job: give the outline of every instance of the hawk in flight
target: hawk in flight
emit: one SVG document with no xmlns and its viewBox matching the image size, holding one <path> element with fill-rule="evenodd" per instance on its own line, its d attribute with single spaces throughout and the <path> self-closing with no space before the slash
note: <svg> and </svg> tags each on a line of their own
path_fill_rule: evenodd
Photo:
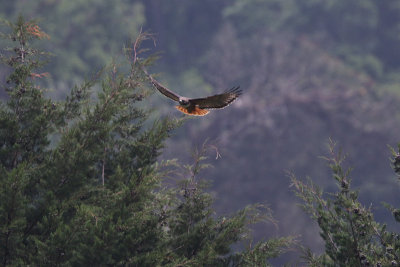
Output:
<svg viewBox="0 0 400 267">
<path fill-rule="evenodd" d="M 162 85 L 157 81 L 143 69 L 146 74 L 150 79 L 155 88 L 167 97 L 179 103 L 176 107 L 178 110 L 188 115 L 203 116 L 209 113 L 209 109 L 220 109 L 224 108 L 230 104 L 240 96 L 242 92 L 239 88 L 239 86 L 231 88 L 223 93 L 202 98 L 189 98 L 178 95 Z"/>
</svg>

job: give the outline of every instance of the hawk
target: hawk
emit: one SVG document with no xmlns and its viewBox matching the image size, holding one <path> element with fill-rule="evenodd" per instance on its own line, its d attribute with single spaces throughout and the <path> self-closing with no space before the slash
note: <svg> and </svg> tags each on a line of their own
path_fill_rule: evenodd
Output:
<svg viewBox="0 0 400 267">
<path fill-rule="evenodd" d="M 151 82 L 158 91 L 167 97 L 179 103 L 180 104 L 175 107 L 180 111 L 188 115 L 203 116 L 209 113 L 209 109 L 220 109 L 224 108 L 230 104 L 239 97 L 242 93 L 239 86 L 231 88 L 223 93 L 202 98 L 189 98 L 181 96 L 173 92 L 161 84 L 157 81 L 144 69 L 144 71 L 149 78 L 150 78 Z"/>
</svg>

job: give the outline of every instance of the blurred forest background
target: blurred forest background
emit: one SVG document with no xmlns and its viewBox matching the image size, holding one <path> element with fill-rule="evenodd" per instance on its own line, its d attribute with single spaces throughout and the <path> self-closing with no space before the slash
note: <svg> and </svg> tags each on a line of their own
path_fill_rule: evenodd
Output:
<svg viewBox="0 0 400 267">
<path fill-rule="evenodd" d="M 310 176 L 320 186 L 329 192 L 334 186 L 329 169 L 319 157 L 326 154 L 329 137 L 336 141 L 347 155 L 347 164 L 353 167 L 353 184 L 360 192 L 360 198 L 366 206 L 372 205 L 377 221 L 386 221 L 393 228 L 391 213 L 379 204 L 383 201 L 399 206 L 399 188 L 390 165 L 388 145 L 393 146 L 400 140 L 400 2 L 393 0 L 338 0 L 334 1 L 314 0 L 212 0 L 194 1 L 172 0 L 122 0 L 118 1 L 96 0 L 16 0 L 3 2 L 0 7 L 0 17 L 14 21 L 20 13 L 28 19 L 39 18 L 42 29 L 52 37 L 45 47 L 54 56 L 44 70 L 51 73 L 46 85 L 53 97 L 62 98 L 68 90 L 113 60 L 118 62 L 122 56 L 123 47 L 128 45 L 141 29 L 155 34 L 156 46 L 150 41 L 146 45 L 153 52 L 160 52 L 160 58 L 150 71 L 157 74 L 158 80 L 182 95 L 196 97 L 221 91 L 239 84 L 244 92 L 243 96 L 227 109 L 212 112 L 205 117 L 188 119 L 169 141 L 162 157 L 167 159 L 176 158 L 184 162 L 189 159 L 192 148 L 200 145 L 207 139 L 217 147 L 221 157 L 209 161 L 214 167 L 204 176 L 213 181 L 211 189 L 216 199 L 215 208 L 220 214 L 228 213 L 255 202 L 267 203 L 273 211 L 280 227 L 267 229 L 263 226 L 256 229 L 257 236 L 300 235 L 300 240 L 318 252 L 322 250 L 317 225 L 298 207 L 286 171 L 292 171 L 300 177 Z M 154 116 L 182 116 L 173 107 L 173 103 L 156 93 L 148 104 L 148 109 L 155 109 Z M 0 80 L 7 76 L 5 69 L 0 69 Z"/>
</svg>

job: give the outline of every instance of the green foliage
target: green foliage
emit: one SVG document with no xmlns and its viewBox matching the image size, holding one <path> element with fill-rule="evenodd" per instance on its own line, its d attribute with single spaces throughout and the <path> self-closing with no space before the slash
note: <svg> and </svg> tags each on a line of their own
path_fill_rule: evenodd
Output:
<svg viewBox="0 0 400 267">
<path fill-rule="evenodd" d="M 44 28 L 51 38 L 49 42 L 42 44 L 49 51 L 56 56 L 57 60 L 51 61 L 47 67 L 51 71 L 52 75 L 46 83 L 66 87 L 61 89 L 65 91 L 73 84 L 80 83 L 93 68 L 98 69 L 108 65 L 114 55 L 120 54 L 123 44 L 129 42 L 131 36 L 136 35 L 145 21 L 143 3 L 130 3 L 126 1 L 115 1 L 111 2 L 106 0 L 70 1 L 66 0 L 58 1 L 46 0 L 26 2 L 17 0 L 10 2 L 8 9 L 0 7 L 0 15 L 10 20 L 21 14 L 27 17 L 41 18 L 47 22 Z M 63 92 L 54 92 L 59 97 L 64 96 Z"/>
<path fill-rule="evenodd" d="M 170 266 L 267 266 L 269 259 L 277 257 L 295 244 L 294 237 L 280 238 L 275 238 L 253 244 L 249 226 L 256 223 L 269 221 L 274 222 L 270 210 L 262 204 L 250 205 L 229 217 L 215 217 L 212 207 L 213 200 L 211 196 L 203 190 L 208 186 L 205 182 L 198 177 L 200 170 L 209 167 L 201 162 L 206 159 L 205 152 L 212 147 L 204 143 L 201 149 L 194 152 L 194 164 L 183 166 L 182 174 L 184 179 L 180 181 L 180 189 L 175 192 L 177 196 L 175 205 L 166 214 L 167 219 L 168 233 L 171 237 L 170 250 L 168 256 L 168 261 L 163 263 Z M 240 241 L 246 241 L 250 244 L 242 251 L 232 252 L 231 245 Z"/>
<path fill-rule="evenodd" d="M 336 1 L 312 0 L 301 0 L 297 1 L 289 0 L 280 1 L 274 0 L 237 0 L 224 8 L 224 14 L 234 22 L 241 35 L 248 35 L 255 31 L 267 28 L 271 31 L 280 32 L 284 31 L 299 34 L 305 34 L 309 36 L 314 36 L 318 43 L 324 46 L 328 50 L 344 59 L 348 63 L 354 67 L 367 73 L 375 78 L 382 78 L 383 70 L 396 71 L 399 66 L 399 59 L 394 51 L 400 45 L 400 40 L 397 33 L 400 21 L 399 11 L 400 5 L 394 1 L 359 0 L 353 1 L 340 0 Z"/>
<path fill-rule="evenodd" d="M 148 93 L 140 86 L 144 79 L 133 64 L 129 74 L 121 73 L 114 64 L 89 81 L 73 89 L 65 101 L 56 102 L 46 97 L 41 89 L 35 85 L 34 78 L 44 78 L 35 72 L 40 63 L 38 57 L 43 53 L 29 47 L 30 42 L 45 35 L 33 22 L 26 22 L 21 16 L 15 24 L 10 24 L 12 31 L 7 36 L 18 44 L 8 57 L 1 58 L 14 70 L 8 78 L 7 91 L 10 99 L 1 106 L 1 138 L 0 154 L 2 191 L 1 196 L 1 261 L 3 265 L 50 265 L 67 264 L 71 265 L 130 264 L 153 266 L 161 257 L 163 249 L 159 241 L 164 237 L 157 212 L 165 196 L 159 197 L 154 190 L 161 182 L 154 165 L 165 140 L 177 122 L 167 119 L 157 122 L 148 129 L 142 128 L 147 113 L 136 106 Z M 90 90 L 95 83 L 101 83 L 101 89 L 94 99 Z"/>
<path fill-rule="evenodd" d="M 400 176 L 400 145 L 399 143 L 398 148 L 399 152 L 396 152 L 392 147 L 391 150 L 393 158 L 392 162 L 393 168 L 396 174 Z"/>
<path fill-rule="evenodd" d="M 330 147 L 330 156 L 326 158 L 333 173 L 333 177 L 336 181 L 338 187 L 338 191 L 325 196 L 320 188 L 309 179 L 307 183 L 303 183 L 291 174 L 292 185 L 295 189 L 296 194 L 303 202 L 302 207 L 319 224 L 321 236 L 325 242 L 325 253 L 317 257 L 312 254 L 309 250 L 305 250 L 303 258 L 307 261 L 310 266 L 397 266 L 400 255 L 400 237 L 398 233 L 388 231 L 385 224 L 380 224 L 373 219 L 372 207 L 365 207 L 358 199 L 358 192 L 351 189 L 350 171 L 343 169 L 343 163 L 344 157 L 335 151 L 335 144 L 331 142 Z M 396 218 L 397 210 L 391 210 Z"/>
<path fill-rule="evenodd" d="M 0 160 L 10 168 L 0 174 L 10 185 L 3 189 L 8 192 L 14 178 L 8 171 L 15 171 L 14 164 L 19 168 L 19 188 L 24 188 L 25 179 L 29 181 L 28 194 L 18 207 L 45 200 L 32 197 L 47 192 L 53 182 L 42 179 L 38 182 L 25 177 L 56 176 L 55 167 L 64 172 L 82 158 L 82 166 L 95 162 L 83 175 L 76 171 L 72 175 L 93 176 L 90 186 L 103 182 L 113 190 L 118 190 L 128 181 L 126 168 L 132 173 L 138 172 L 130 163 L 129 157 L 139 151 L 134 163 L 145 167 L 154 151 L 146 150 L 146 139 L 157 140 L 157 131 L 162 134 L 163 121 L 153 124 L 144 118 L 136 118 L 121 140 L 116 120 L 124 120 L 124 115 L 110 123 L 97 124 L 93 110 L 97 103 L 95 90 L 112 80 L 113 66 L 106 68 L 70 91 L 70 84 L 107 64 L 132 34 L 136 33 L 142 24 L 157 33 L 157 49 L 163 51 L 167 68 L 161 68 L 171 87 L 184 94 L 183 90 L 189 90 L 187 95 L 200 96 L 212 86 L 219 90 L 231 84 L 241 84 L 247 92 L 238 104 L 202 120 L 195 118 L 182 132 L 181 138 L 171 146 L 179 156 L 195 140 L 202 140 L 205 135 L 221 140 L 223 146 L 229 147 L 229 152 L 222 151 L 225 160 L 216 161 L 216 190 L 222 195 L 220 209 L 235 209 L 250 200 L 265 200 L 278 206 L 285 202 L 286 207 L 277 209 L 278 217 L 288 218 L 296 212 L 288 200 L 287 190 L 275 190 L 286 186 L 286 180 L 281 178 L 282 169 L 294 169 L 299 173 L 323 173 L 317 164 L 313 164 L 313 155 L 320 154 L 320 145 L 327 136 L 334 136 L 347 148 L 360 171 L 354 174 L 364 179 L 355 179 L 361 189 L 370 188 L 371 202 L 375 202 L 383 190 L 386 198 L 396 198 L 394 183 L 375 182 L 390 175 L 386 173 L 387 163 L 380 156 L 382 144 L 393 143 L 397 135 L 398 100 L 389 94 L 376 95 L 370 92 L 382 89 L 382 82 L 387 83 L 385 91 L 400 92 L 398 82 L 399 12 L 398 1 L 246 0 L 224 1 L 164 1 L 160 0 L 130 1 L 64 1 L 44 0 L 32 1 L 4 1 L 0 7 L 0 17 L 15 17 L 20 13 L 30 17 L 40 16 L 47 22 L 43 27 L 52 38 L 43 45 L 56 56 L 47 69 L 34 69 L 30 71 L 16 59 L 18 55 L 6 56 L 14 50 L 4 51 L 2 58 L 8 68 L 0 68 L 0 82 L 9 77 L 8 89 L 21 88 L 8 94 L 23 94 L 22 98 L 15 97 L 13 105 L 22 112 L 19 125 L 16 114 L 5 103 L 0 104 Z M 68 95 L 64 102 L 44 98 L 43 92 L 28 89 L 41 83 L 44 78 L 30 76 L 39 74 L 51 68 L 50 84 L 54 85 L 57 96 Z M 84 149 L 73 148 L 81 138 L 89 138 L 87 127 L 93 127 L 95 136 L 102 144 L 85 144 Z M 139 141 L 130 149 L 114 153 L 112 145 L 126 146 L 125 136 Z M 291 220 L 282 219 L 281 231 L 302 231 L 301 222 L 293 230 Z M 56 157 L 55 152 L 59 153 L 57 166 L 50 168 L 44 167 L 50 156 Z M 32 53 L 36 44 L 29 41 L 31 58 L 44 59 L 42 53 Z M 13 57 L 17 70 L 9 76 L 9 62 Z M 72 186 L 61 192 L 65 200 L 73 195 L 67 193 L 76 187 Z M 76 178 L 69 181 L 78 185 L 85 184 L 87 179 Z M 63 154 L 59 147 L 62 140 L 64 149 L 71 149 Z M 199 71 L 195 62 L 202 62 L 204 68 Z M 177 73 L 185 68 L 183 75 L 172 75 L 167 72 Z M 0 91 L 1 99 L 7 99 L 6 92 Z M 216 42 L 218 51 L 209 51 Z M 397 210 L 388 206 L 397 219 Z M 29 86 L 22 87 L 14 82 L 23 82 Z M 58 198 L 48 195 L 48 202 Z M 114 131 L 112 138 L 107 135 L 107 131 Z M 395 171 L 399 163 L 394 156 Z M 103 103 L 109 92 L 103 92 Z M 121 162 L 113 165 L 115 156 Z M 85 127 L 86 119 L 91 122 Z"/>
<path fill-rule="evenodd" d="M 19 17 L 16 23 L 8 23 L 12 31 L 6 35 L 16 46 L 2 55 L 2 59 L 11 69 L 6 88 L 8 100 L 0 105 L 0 261 L 3 266 L 22 266 L 26 265 L 45 266 L 101 266 L 105 265 L 146 266 L 235 266 L 267 264 L 267 260 L 283 253 L 294 242 L 292 238 L 273 239 L 250 246 L 245 251 L 232 251 L 233 244 L 250 238 L 249 224 L 272 218 L 269 210 L 257 205 L 247 207 L 228 217 L 216 217 L 212 208 L 213 200 L 196 177 L 201 169 L 205 168 L 204 148 L 195 154 L 195 164 L 182 167 L 190 174 L 183 172 L 183 179 L 179 186 L 167 188 L 161 181 L 170 173 L 172 161 L 159 165 L 157 160 L 165 140 L 182 121 L 167 118 L 148 123 L 148 113 L 138 106 L 149 93 L 144 84 L 147 80 L 139 65 L 152 61 L 144 59 L 139 62 L 137 46 L 149 36 L 141 33 L 131 52 L 129 73 L 119 70 L 127 68 L 112 64 L 95 75 L 92 79 L 73 89 L 64 100 L 55 101 L 47 97 L 35 83 L 36 79 L 46 78 L 47 74 L 36 72 L 41 63 L 43 52 L 30 46 L 32 41 L 48 37 L 35 23 Z M 92 93 L 94 85 L 100 87 L 96 95 Z"/>
</svg>

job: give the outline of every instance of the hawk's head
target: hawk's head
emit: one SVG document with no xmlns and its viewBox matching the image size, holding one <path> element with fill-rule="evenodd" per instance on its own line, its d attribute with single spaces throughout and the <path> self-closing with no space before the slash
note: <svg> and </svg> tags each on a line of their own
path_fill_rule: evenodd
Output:
<svg viewBox="0 0 400 267">
<path fill-rule="evenodd" d="M 190 105 L 189 100 L 189 98 L 184 97 L 180 97 L 179 100 L 179 104 L 182 106 L 186 107 Z"/>
</svg>

